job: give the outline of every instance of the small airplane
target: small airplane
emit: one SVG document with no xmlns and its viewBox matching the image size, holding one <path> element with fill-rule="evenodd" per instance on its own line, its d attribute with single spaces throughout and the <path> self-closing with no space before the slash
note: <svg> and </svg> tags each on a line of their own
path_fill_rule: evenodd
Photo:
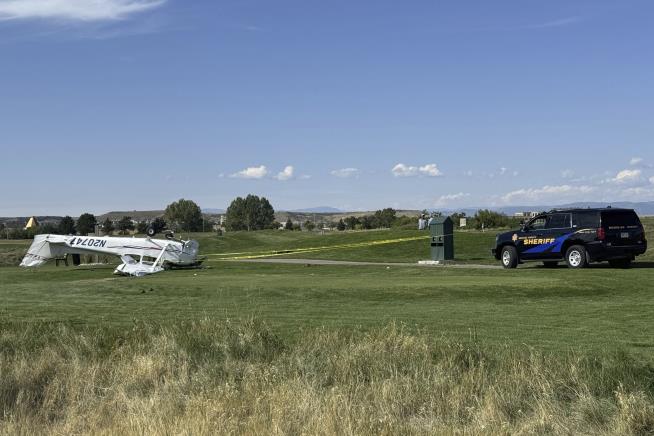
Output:
<svg viewBox="0 0 654 436">
<path fill-rule="evenodd" d="M 166 232 L 166 240 L 161 239 L 126 237 L 67 236 L 50 234 L 36 235 L 32 244 L 19 266 L 26 267 L 37 267 L 42 265 L 52 258 L 68 255 L 94 254 L 119 256 L 123 262 L 114 270 L 114 274 L 140 277 L 173 268 L 189 268 L 200 267 L 203 259 L 198 256 L 199 246 L 198 242 L 194 240 L 187 240 L 175 239 L 173 232 Z M 154 235 L 150 230 L 148 233 Z"/>
</svg>

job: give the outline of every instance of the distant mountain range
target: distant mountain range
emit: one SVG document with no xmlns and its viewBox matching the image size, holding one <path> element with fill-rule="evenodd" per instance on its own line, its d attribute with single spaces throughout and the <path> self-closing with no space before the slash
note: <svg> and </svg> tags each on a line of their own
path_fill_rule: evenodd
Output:
<svg viewBox="0 0 654 436">
<path fill-rule="evenodd" d="M 203 208 L 201 211 L 206 214 L 223 214 L 227 211 L 225 209 L 215 208 Z"/>
<path fill-rule="evenodd" d="M 316 207 L 301 209 L 297 209 L 288 211 L 288 212 L 301 213 L 339 213 L 343 212 L 343 211 L 337 208 L 326 206 L 320 206 Z"/>
<path fill-rule="evenodd" d="M 510 215 L 520 212 L 537 211 L 547 211 L 558 208 L 598 208 L 610 206 L 616 208 L 623 208 L 634 209 L 638 215 L 645 216 L 654 216 L 654 200 L 647 202 L 577 202 L 558 205 L 542 205 L 520 206 L 484 207 L 471 207 L 452 209 L 434 209 L 445 213 L 464 212 L 469 216 L 473 215 L 480 209 L 488 209 Z"/>
<path fill-rule="evenodd" d="M 546 211 L 557 208 L 596 208 L 610 206 L 617 208 L 623 208 L 634 209 L 640 216 L 654 216 L 654 201 L 642 202 L 578 202 L 556 205 L 507 206 L 497 207 L 473 207 L 428 209 L 449 214 L 457 212 L 463 212 L 472 217 L 479 209 L 488 209 L 509 215 L 513 215 L 517 212 Z M 288 211 L 276 211 L 279 216 L 285 220 L 290 213 L 294 216 L 304 214 L 307 220 L 310 214 L 334 215 L 332 217 L 346 216 L 351 214 L 358 216 L 370 213 L 374 211 L 347 212 L 337 208 L 326 206 L 315 207 Z M 99 223 L 107 218 L 117 220 L 124 216 L 129 216 L 136 220 L 152 219 L 163 214 L 164 210 L 155 210 L 151 211 L 114 211 L 97 216 Z M 0 223 L 11 225 L 20 225 L 26 222 L 29 217 L 0 217 Z M 37 216 L 38 221 L 42 223 L 56 223 L 62 218 L 58 216 Z M 204 208 L 201 212 L 211 215 L 225 214 L 225 209 L 215 208 Z M 397 211 L 403 214 L 418 214 L 420 211 Z"/>
</svg>

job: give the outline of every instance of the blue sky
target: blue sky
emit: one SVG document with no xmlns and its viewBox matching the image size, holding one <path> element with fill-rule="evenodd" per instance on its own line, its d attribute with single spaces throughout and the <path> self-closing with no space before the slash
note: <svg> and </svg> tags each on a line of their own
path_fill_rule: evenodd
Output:
<svg viewBox="0 0 654 436">
<path fill-rule="evenodd" d="M 654 200 L 654 3 L 650 1 L 384 1 L 292 1 L 0 0 L 0 184 L 3 188 L 0 215 L 101 213 L 109 210 L 158 209 L 181 197 L 193 199 L 203 207 L 226 207 L 234 196 L 252 193 L 267 196 L 278 210 L 325 205 L 346 209 L 411 208 L 553 204 L 581 200 Z"/>
</svg>

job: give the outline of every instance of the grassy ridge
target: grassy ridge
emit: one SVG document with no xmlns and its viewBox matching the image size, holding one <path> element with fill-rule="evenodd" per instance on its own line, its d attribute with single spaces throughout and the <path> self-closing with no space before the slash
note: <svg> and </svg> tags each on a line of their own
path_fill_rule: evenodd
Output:
<svg viewBox="0 0 654 436">
<path fill-rule="evenodd" d="M 239 323 L 204 321 L 159 325 L 139 323 L 128 329 L 73 329 L 59 325 L 28 325 L 0 331 L 0 430 L 8 434 L 271 434 L 651 434 L 654 430 L 654 369 L 618 353 L 587 354 L 571 352 L 550 354 L 523 347 L 487 347 L 477 342 L 465 345 L 422 333 L 411 333 L 396 324 L 366 332 L 306 330 L 291 344 L 257 322 Z"/>
</svg>

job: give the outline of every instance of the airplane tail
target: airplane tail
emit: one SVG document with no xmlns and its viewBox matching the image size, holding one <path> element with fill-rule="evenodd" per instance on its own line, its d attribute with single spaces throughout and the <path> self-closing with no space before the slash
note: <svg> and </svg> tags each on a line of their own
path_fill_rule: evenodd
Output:
<svg viewBox="0 0 654 436">
<path fill-rule="evenodd" d="M 60 249 L 61 244 L 57 245 L 56 237 L 52 235 L 36 235 L 27 253 L 20 264 L 21 267 L 37 267 L 41 266 L 51 259 L 59 255 L 63 254 Z"/>
</svg>

